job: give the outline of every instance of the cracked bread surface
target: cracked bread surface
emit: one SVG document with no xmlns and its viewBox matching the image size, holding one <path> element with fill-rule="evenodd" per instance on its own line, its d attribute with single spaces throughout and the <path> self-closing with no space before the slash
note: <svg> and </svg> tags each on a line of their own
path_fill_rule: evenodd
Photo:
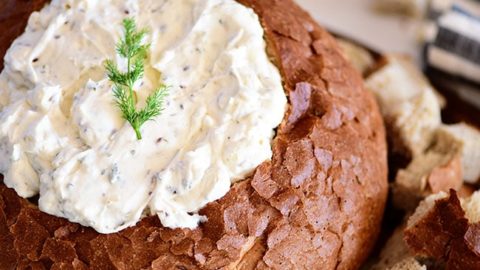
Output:
<svg viewBox="0 0 480 270">
<path fill-rule="evenodd" d="M 362 78 L 343 57 L 334 39 L 291 0 L 240 0 L 239 2 L 253 9 L 259 16 L 265 31 L 268 52 L 273 62 L 281 72 L 289 102 L 287 112 L 272 144 L 273 158 L 258 167 L 252 177 L 234 184 L 224 197 L 207 205 L 199 214 L 208 216 L 208 221 L 193 230 L 163 228 L 157 217 L 146 217 L 135 226 L 114 234 L 102 235 L 93 230 L 41 212 L 32 204 L 1 184 L 0 191 L 0 269 L 24 268 L 43 269 L 357 269 L 368 255 L 379 232 L 387 194 L 386 138 L 382 120 L 373 96 L 364 88 Z M 41 7 L 47 0 L 35 0 L 28 4 L 15 5 L 16 1 L 9 0 L 2 4 L 13 17 L 0 18 L 0 24 L 14 29 L 0 39 L 3 46 L 21 32 L 30 12 Z"/>
</svg>

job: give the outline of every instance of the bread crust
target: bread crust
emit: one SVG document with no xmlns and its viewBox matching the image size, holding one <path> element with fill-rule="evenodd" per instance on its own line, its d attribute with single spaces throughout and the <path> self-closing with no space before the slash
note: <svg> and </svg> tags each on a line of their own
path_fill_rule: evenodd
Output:
<svg viewBox="0 0 480 270">
<path fill-rule="evenodd" d="M 382 120 L 373 96 L 364 89 L 361 77 L 344 59 L 333 38 L 291 0 L 240 0 L 239 2 L 255 10 L 264 26 L 269 55 L 281 72 L 289 102 L 287 112 L 274 140 L 272 160 L 259 166 L 252 177 L 235 184 L 225 197 L 207 205 L 200 213 L 209 219 L 195 230 L 167 229 L 162 227 L 157 217 L 146 217 L 135 226 L 114 234 L 100 235 L 93 230 L 41 212 L 32 204 L 1 184 L 0 189 L 0 269 L 24 268 L 28 266 L 38 269 L 294 269 L 357 269 L 364 260 L 375 242 L 379 230 L 387 193 L 386 139 Z M 32 6 L 25 7 L 25 15 L 46 1 L 36 0 Z M 24 21 L 18 22 L 7 19 L 7 23 L 24 26 Z M 11 35 L 2 38 L 2 42 L 13 39 Z"/>
<path fill-rule="evenodd" d="M 435 266 L 446 270 L 453 269 L 469 270 L 480 269 L 480 223 L 473 223 L 468 220 L 457 194 L 454 190 L 450 190 L 449 196 L 436 200 L 428 210 L 415 222 L 404 230 L 405 237 L 405 241 L 412 253 L 416 256 L 435 260 Z"/>
</svg>

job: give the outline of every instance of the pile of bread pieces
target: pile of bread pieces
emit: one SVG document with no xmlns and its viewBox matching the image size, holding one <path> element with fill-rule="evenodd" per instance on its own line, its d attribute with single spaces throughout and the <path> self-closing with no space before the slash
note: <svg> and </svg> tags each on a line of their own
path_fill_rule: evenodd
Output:
<svg viewBox="0 0 480 270">
<path fill-rule="evenodd" d="M 386 125 L 389 144 L 390 155 L 399 156 L 407 163 L 402 165 L 390 166 L 389 170 L 394 170 L 390 185 L 392 205 L 406 213 L 403 224 L 396 228 L 384 246 L 378 258 L 364 269 L 418 270 L 425 269 L 480 269 L 480 200 L 480 191 L 474 192 L 480 178 L 480 131 L 466 123 L 442 124 L 441 111 L 447 101 L 434 89 L 412 61 L 406 57 L 393 54 L 381 56 L 376 62 L 368 51 L 344 40 L 340 42 L 346 56 L 364 76 L 367 88 L 374 93 L 379 104 Z"/>
</svg>

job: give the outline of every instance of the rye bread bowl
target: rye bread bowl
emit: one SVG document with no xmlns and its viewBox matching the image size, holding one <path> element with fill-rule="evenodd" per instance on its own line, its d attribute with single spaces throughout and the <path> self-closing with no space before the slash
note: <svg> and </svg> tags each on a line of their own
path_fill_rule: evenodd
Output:
<svg viewBox="0 0 480 270">
<path fill-rule="evenodd" d="M 374 98 L 364 87 L 361 77 L 343 57 L 334 39 L 291 0 L 239 0 L 258 14 L 264 28 L 268 52 L 274 64 L 280 69 L 289 101 L 287 112 L 273 141 L 273 158 L 258 167 L 252 177 L 234 184 L 223 198 L 207 205 L 200 213 L 209 219 L 194 230 L 164 229 L 156 216 L 145 218 L 134 227 L 113 234 L 103 235 L 93 230 L 41 212 L 33 203 L 20 197 L 12 190 L 0 183 L 0 269 L 278 269 L 357 269 L 366 258 L 374 244 L 379 231 L 387 194 L 386 144 L 384 126 Z M 2 29 L 8 29 L 0 38 L 0 52 L 2 56 L 14 38 L 21 33 L 31 12 L 39 9 L 48 1 L 40 0 L 25 2 L 11 0 L 0 3 L 0 24 Z"/>
</svg>

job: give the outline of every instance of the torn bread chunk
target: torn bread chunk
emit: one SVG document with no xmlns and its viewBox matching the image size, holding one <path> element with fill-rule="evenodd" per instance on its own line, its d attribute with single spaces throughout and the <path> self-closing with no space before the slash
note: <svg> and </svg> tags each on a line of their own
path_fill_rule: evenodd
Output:
<svg viewBox="0 0 480 270">
<path fill-rule="evenodd" d="M 391 106 L 384 107 L 383 105 L 393 105 L 407 101 L 425 91 L 432 91 L 437 99 L 437 101 L 441 108 L 445 107 L 446 103 L 446 99 L 432 86 L 422 72 L 412 61 L 409 57 L 397 54 L 389 54 L 383 56 L 378 62 L 372 73 L 369 74 L 366 82 L 367 84 L 381 102 L 382 110 L 390 110 Z"/>
<path fill-rule="evenodd" d="M 387 242 L 380 253 L 379 260 L 370 270 L 426 270 L 425 266 L 420 264 L 410 253 L 403 239 L 404 235 L 403 233 L 404 227 L 402 226 L 397 228 Z"/>
<path fill-rule="evenodd" d="M 394 205 L 398 208 L 406 210 L 413 210 L 421 200 L 431 194 L 452 189 L 458 190 L 462 188 L 463 180 L 460 152 L 461 148 L 461 144 L 442 137 L 437 136 L 428 150 L 424 153 L 415 157 L 407 167 L 398 171 L 395 180 L 392 186 L 393 199 Z"/>
<path fill-rule="evenodd" d="M 351 42 L 337 37 L 337 41 L 343 54 L 346 59 L 350 61 L 354 68 L 362 74 L 365 74 L 374 64 L 374 59 L 371 53 L 366 49 Z"/>
<path fill-rule="evenodd" d="M 461 198 L 466 198 L 471 196 L 476 190 L 475 186 L 472 185 L 464 182 L 460 189 L 457 191 L 457 195 Z"/>
<path fill-rule="evenodd" d="M 430 1 L 426 0 L 377 0 L 373 2 L 374 4 L 374 8 L 381 13 L 396 14 L 412 17 L 422 17 L 426 12 Z"/>
<path fill-rule="evenodd" d="M 366 86 L 374 93 L 380 106 L 383 115 L 392 141 L 393 151 L 408 157 L 412 158 L 422 153 L 429 145 L 435 130 L 441 123 L 441 107 L 445 104 L 445 100 L 436 91 L 422 74 L 408 58 L 396 55 L 387 55 L 381 61 L 382 65 L 366 78 Z"/>
<path fill-rule="evenodd" d="M 408 221 L 404 239 L 409 249 L 415 256 L 431 260 L 434 260 L 435 265 L 445 269 L 480 269 L 480 223 L 478 222 L 480 219 L 480 192 L 476 192 L 470 197 L 466 199 L 459 199 L 455 191 L 451 190 L 449 194 L 445 193 L 441 193 L 429 196 L 422 202 Z"/>
<path fill-rule="evenodd" d="M 480 191 L 478 192 L 474 192 L 470 197 L 463 199 L 461 199 L 461 204 L 462 208 L 465 212 L 466 216 L 470 223 L 476 223 L 480 222 Z"/>
<path fill-rule="evenodd" d="M 465 182 L 474 184 L 477 183 L 480 178 L 480 131 L 475 128 L 464 123 L 458 123 L 460 124 L 448 125 L 441 125 L 437 131 L 437 137 L 443 138 L 442 140 L 461 145 L 461 154 L 463 175 Z M 450 143 L 445 146 L 448 147 Z"/>
<path fill-rule="evenodd" d="M 385 269 L 388 270 L 427 270 L 426 266 L 425 265 L 421 265 L 416 259 L 412 257 L 408 257 L 400 261 L 391 267 Z"/>
<path fill-rule="evenodd" d="M 394 131 L 393 133 L 394 144 L 397 145 L 399 150 L 408 151 L 408 155 L 412 157 L 418 156 L 420 154 L 428 147 L 433 137 L 434 131 L 441 123 L 440 108 L 436 98 L 432 91 L 425 91 L 406 102 L 401 103 L 393 108 L 392 113 L 387 119 L 391 119 Z"/>
<path fill-rule="evenodd" d="M 405 229 L 411 228 L 420 222 L 423 217 L 435 206 L 435 201 L 440 200 L 448 197 L 448 194 L 444 192 L 438 192 L 440 193 L 433 194 L 427 197 L 422 201 L 420 203 L 413 214 L 409 217 L 407 224 L 407 228 Z"/>
</svg>

